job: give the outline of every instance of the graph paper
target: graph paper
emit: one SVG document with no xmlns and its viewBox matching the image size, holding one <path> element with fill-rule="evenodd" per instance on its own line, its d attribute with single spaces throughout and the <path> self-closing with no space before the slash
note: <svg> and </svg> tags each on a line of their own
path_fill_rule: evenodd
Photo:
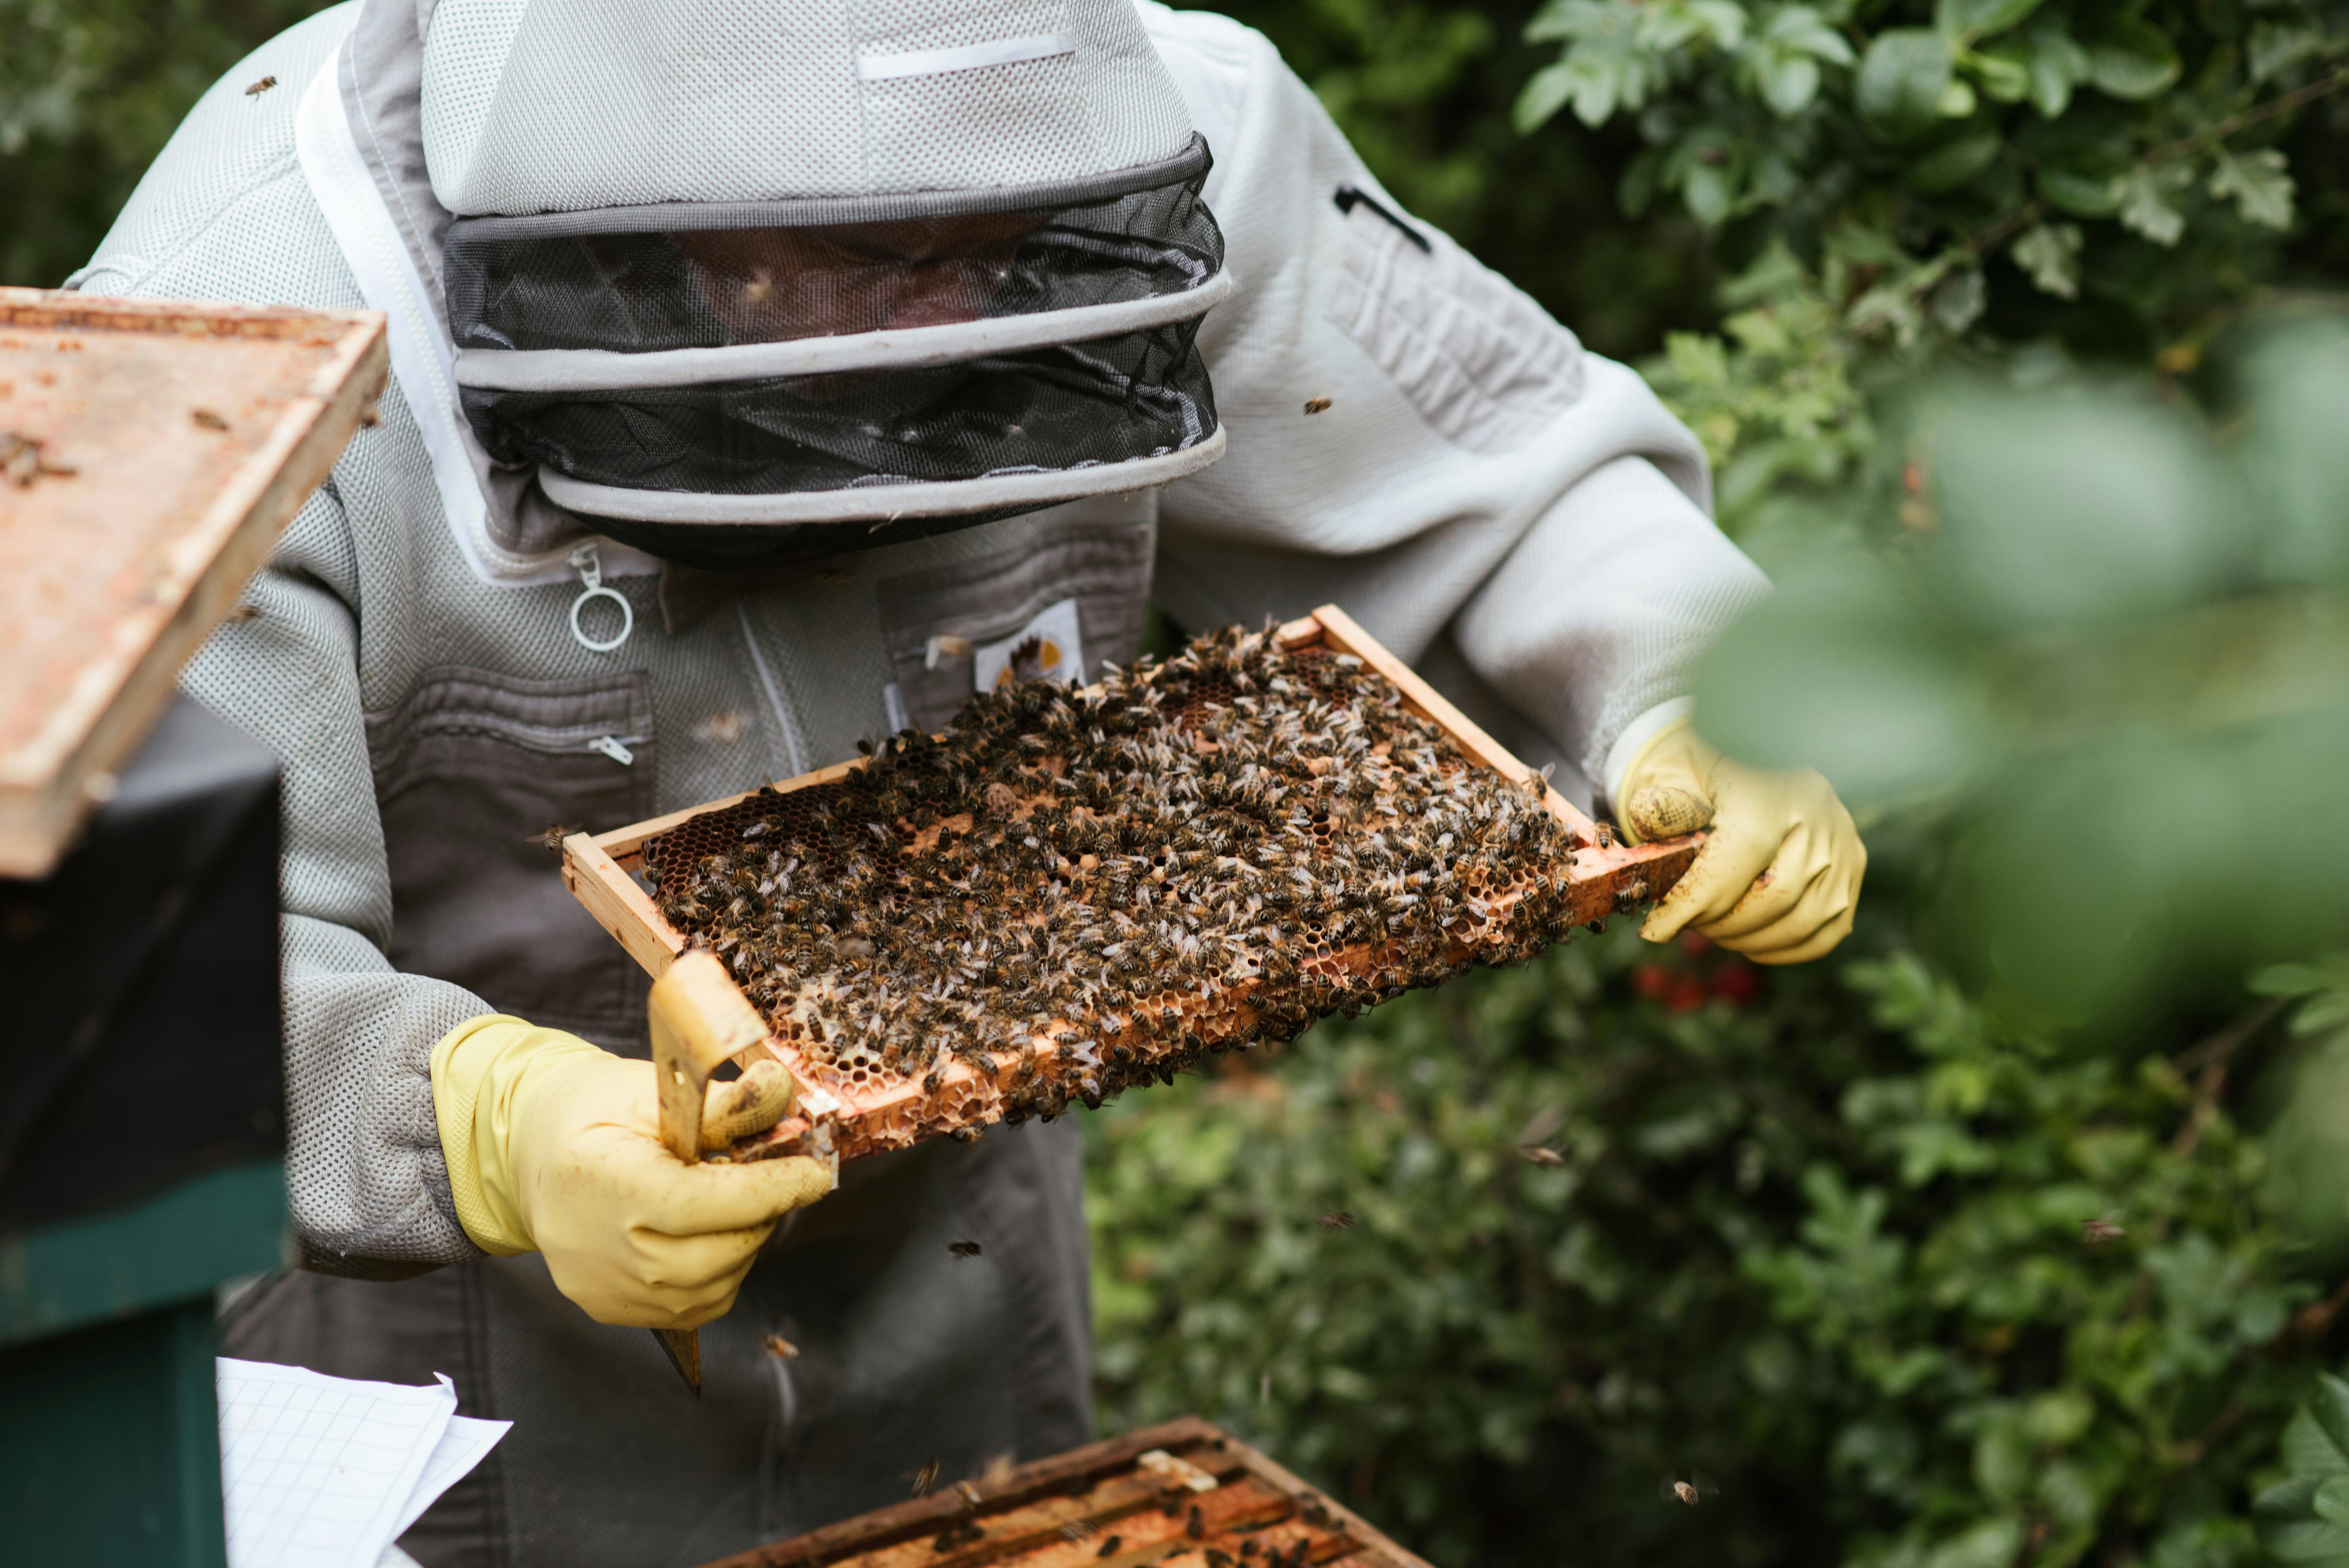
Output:
<svg viewBox="0 0 2349 1568">
<path fill-rule="evenodd" d="M 230 1568 L 374 1568 L 394 1539 L 444 1490 L 478 1463 L 511 1424 L 457 1418 L 457 1396 L 448 1377 L 419 1387 L 337 1378 L 298 1367 L 222 1358 L 218 1362 L 224 1509 Z"/>
</svg>

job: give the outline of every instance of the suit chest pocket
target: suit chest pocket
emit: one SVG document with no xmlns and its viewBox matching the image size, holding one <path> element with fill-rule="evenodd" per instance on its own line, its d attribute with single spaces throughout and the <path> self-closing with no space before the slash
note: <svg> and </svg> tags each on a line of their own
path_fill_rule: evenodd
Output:
<svg viewBox="0 0 2349 1568">
<path fill-rule="evenodd" d="M 397 968 L 460 984 L 499 1009 L 610 1046 L 643 1050 L 645 978 L 561 883 L 559 852 L 547 847 L 551 830 L 605 831 L 653 814 L 654 727 L 646 677 L 638 673 L 570 681 L 527 681 L 483 670 L 445 667 L 428 671 L 398 708 L 367 717 L 368 739 L 393 895 L 393 928 L 388 955 Z"/>
</svg>

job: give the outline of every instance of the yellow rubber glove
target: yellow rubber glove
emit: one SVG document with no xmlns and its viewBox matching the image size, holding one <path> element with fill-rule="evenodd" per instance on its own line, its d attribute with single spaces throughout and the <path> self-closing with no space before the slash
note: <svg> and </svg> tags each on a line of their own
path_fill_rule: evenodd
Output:
<svg viewBox="0 0 2349 1568">
<path fill-rule="evenodd" d="M 557 1287 L 599 1323 L 671 1329 L 694 1328 L 726 1313 L 758 1252 L 781 1216 L 830 1192 L 836 1178 L 829 1164 L 807 1158 L 686 1166 L 658 1142 L 654 1069 L 650 1062 L 620 1057 L 568 1034 L 492 1015 L 461 1025 L 436 1044 L 429 1059 L 436 1118 L 460 1222 L 479 1246 L 500 1256 L 541 1251 Z M 737 1134 L 773 1125 L 781 1104 L 743 1106 L 768 1080 L 711 1085 L 709 1114 Z"/>
<path fill-rule="evenodd" d="M 1851 929 L 1868 857 L 1850 815 L 1826 779 L 1814 770 L 1764 771 L 1728 759 L 1702 739 L 1684 717 L 1664 728 L 1642 748 L 1623 775 L 1619 824 L 1633 842 L 1676 835 L 1711 825 L 1711 835 L 1684 876 L 1653 909 L 1640 930 L 1644 939 L 1664 943 L 1686 927 L 1760 964 L 1793 964 L 1822 956 L 1839 944 Z"/>
</svg>

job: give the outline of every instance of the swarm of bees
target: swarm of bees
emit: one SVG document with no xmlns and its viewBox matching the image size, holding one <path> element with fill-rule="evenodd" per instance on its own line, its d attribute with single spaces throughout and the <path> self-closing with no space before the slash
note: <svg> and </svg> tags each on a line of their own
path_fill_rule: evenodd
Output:
<svg viewBox="0 0 2349 1568">
<path fill-rule="evenodd" d="M 955 1080 L 984 1078 L 992 1112 L 1011 1120 L 1060 1114 L 1237 1045 L 1289 1039 L 1323 1015 L 1348 1014 L 1473 965 L 1526 958 L 1569 932 L 1568 830 L 1544 808 L 1541 780 L 1522 787 L 1469 761 L 1439 726 L 1405 707 L 1399 690 L 1356 658 L 1317 647 L 1283 649 L 1268 629 L 1208 634 L 1164 662 L 1144 659 L 1083 691 L 1045 682 L 1011 685 L 974 696 L 942 738 L 906 730 L 868 748 L 869 759 L 833 782 L 761 794 L 691 820 L 644 846 L 658 907 L 674 928 L 719 957 L 804 1070 L 845 1097 L 905 1088 L 942 1103 Z M 942 1113 L 936 1130 L 977 1136 Z"/>
</svg>

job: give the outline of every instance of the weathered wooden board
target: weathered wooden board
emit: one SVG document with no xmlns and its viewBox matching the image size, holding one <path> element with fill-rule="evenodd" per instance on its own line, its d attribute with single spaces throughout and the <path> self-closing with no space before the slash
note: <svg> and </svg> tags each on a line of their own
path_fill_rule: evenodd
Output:
<svg viewBox="0 0 2349 1568">
<path fill-rule="evenodd" d="M 295 511 L 323 479 L 383 388 L 387 362 L 382 316 L 370 313 L 100 298 L 59 292 L 0 287 L 0 876 L 36 877 L 48 872 L 169 699 L 181 665 L 233 604 Z"/>
<path fill-rule="evenodd" d="M 934 1493 L 706 1565 L 709 1568 L 1236 1568 L 1276 1563 L 1281 1568 L 1430 1568 L 1427 1563 L 1265 1456 L 1198 1418 L 1186 1418 L 1008 1470 L 1001 1474 L 940 1482 Z"/>
</svg>

